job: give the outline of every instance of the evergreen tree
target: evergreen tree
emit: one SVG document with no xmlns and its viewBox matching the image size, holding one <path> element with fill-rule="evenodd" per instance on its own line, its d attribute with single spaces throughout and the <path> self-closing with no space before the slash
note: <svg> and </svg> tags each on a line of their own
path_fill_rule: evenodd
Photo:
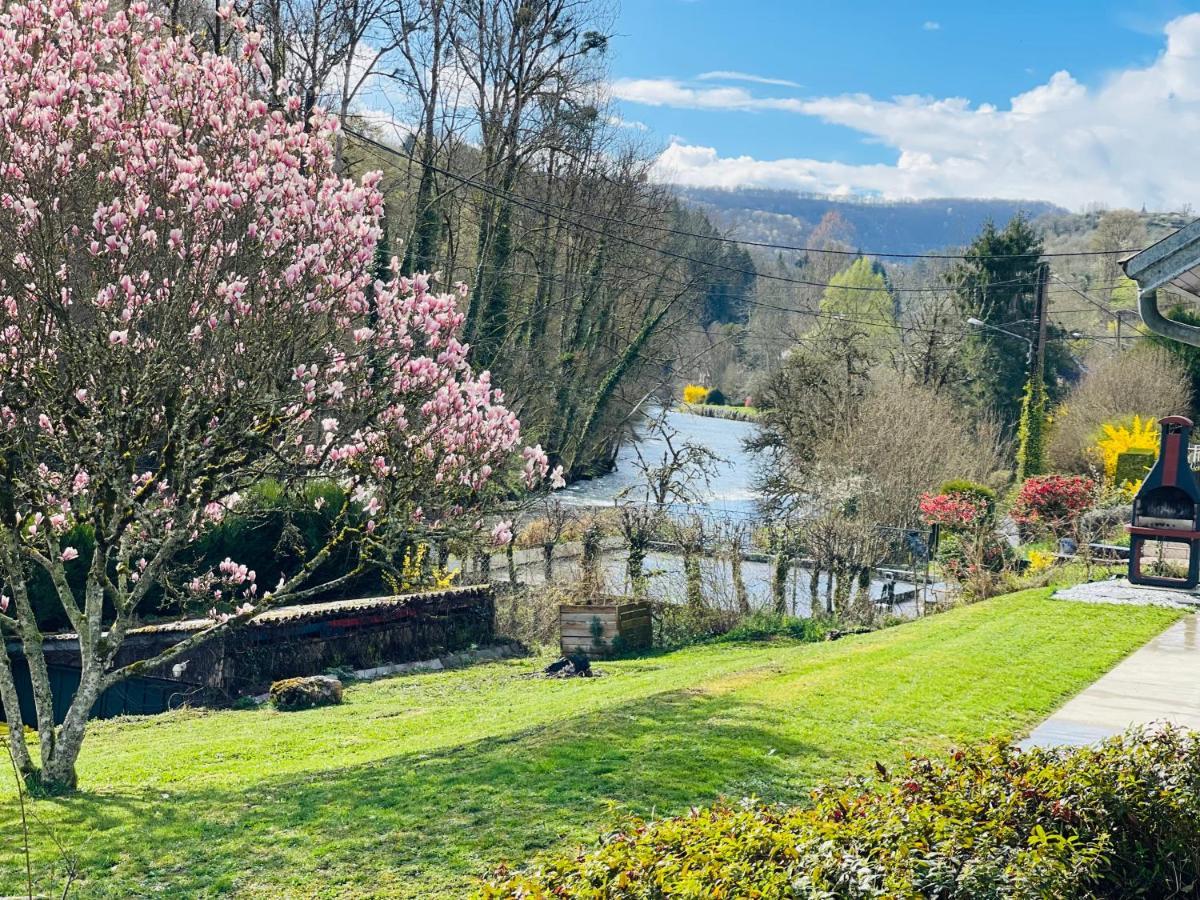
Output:
<svg viewBox="0 0 1200 900">
<path fill-rule="evenodd" d="M 948 274 L 962 320 L 973 317 L 987 324 L 1037 340 L 1036 289 L 1039 259 L 1044 247 L 1040 236 L 1025 216 L 1016 216 L 1001 230 L 989 221 L 967 250 L 964 258 Z M 963 351 L 969 398 L 980 411 L 993 410 L 1008 428 L 1015 427 L 1021 415 L 1022 399 L 1029 380 L 1030 364 L 1025 340 L 988 328 L 979 328 L 966 335 Z M 1065 384 L 1077 374 L 1076 366 L 1060 339 L 1064 331 L 1051 323 L 1047 331 L 1045 398 L 1057 400 Z"/>
</svg>

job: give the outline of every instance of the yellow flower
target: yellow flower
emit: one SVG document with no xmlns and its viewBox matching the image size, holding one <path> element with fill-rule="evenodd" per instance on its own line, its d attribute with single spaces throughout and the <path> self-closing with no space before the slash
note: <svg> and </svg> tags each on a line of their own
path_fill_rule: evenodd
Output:
<svg viewBox="0 0 1200 900">
<path fill-rule="evenodd" d="M 683 402 L 690 404 L 704 404 L 708 397 L 709 389 L 701 385 L 689 384 L 685 386 L 683 393 Z"/>
<path fill-rule="evenodd" d="M 1028 570 L 1032 573 L 1039 573 L 1051 567 L 1056 561 L 1056 555 L 1051 552 L 1035 550 L 1029 550 L 1029 559 L 1030 565 Z"/>
<path fill-rule="evenodd" d="M 1106 477 L 1111 482 L 1115 476 L 1118 459 L 1121 454 L 1128 452 L 1145 452 L 1156 453 L 1159 445 L 1159 430 L 1157 424 L 1149 417 L 1143 420 L 1139 415 L 1133 415 L 1131 427 L 1115 423 L 1104 423 L 1101 428 L 1103 436 L 1096 444 L 1096 448 L 1104 463 Z"/>
</svg>

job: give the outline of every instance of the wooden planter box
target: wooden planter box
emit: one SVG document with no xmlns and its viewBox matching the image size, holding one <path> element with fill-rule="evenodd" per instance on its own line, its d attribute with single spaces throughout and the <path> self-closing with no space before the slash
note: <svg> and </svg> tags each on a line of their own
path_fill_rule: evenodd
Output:
<svg viewBox="0 0 1200 900">
<path fill-rule="evenodd" d="M 590 656 L 605 656 L 617 651 L 650 649 L 652 642 L 651 604 L 647 601 L 618 602 L 581 605 L 561 605 L 560 612 L 561 651 L 565 655 L 580 650 Z M 614 641 L 620 639 L 614 649 Z"/>
</svg>

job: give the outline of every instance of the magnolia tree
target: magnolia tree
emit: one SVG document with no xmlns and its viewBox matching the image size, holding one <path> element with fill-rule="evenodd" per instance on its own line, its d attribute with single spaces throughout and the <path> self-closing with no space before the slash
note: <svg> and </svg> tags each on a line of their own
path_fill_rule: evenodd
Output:
<svg viewBox="0 0 1200 900">
<path fill-rule="evenodd" d="M 136 671 L 165 662 L 264 610 L 338 586 L 424 528 L 477 518 L 485 485 L 511 463 L 530 485 L 546 474 L 546 458 L 537 447 L 516 455 L 520 427 L 485 374 L 473 375 L 458 337 L 460 296 L 434 292 L 425 276 L 372 280 L 382 201 L 376 173 L 353 183 L 334 172 L 335 122 L 319 113 L 301 122 L 299 100 L 268 108 L 256 35 L 243 32 L 240 60 L 197 52 L 186 38 L 168 34 L 143 2 L 119 11 L 100 0 L 21 0 L 6 5 L 0 18 L 0 581 L 0 631 L 21 645 L 33 687 L 40 766 L 26 743 L 9 654 L 0 652 L 0 690 L 13 758 L 26 777 L 50 787 L 71 788 L 89 711 L 101 692 Z M 328 543 L 276 584 L 263 585 L 234 558 L 212 571 L 186 570 L 181 552 L 264 478 L 295 487 L 317 477 L 336 480 L 346 489 Z M 117 652 L 151 590 L 212 609 L 211 626 L 154 660 L 119 665 Z M 39 570 L 47 575 L 79 642 L 82 681 L 58 727 L 39 625 L 28 589 Z M 321 563 L 352 546 L 354 563 L 333 582 L 312 583 Z M 66 537 L 88 534 L 86 548 Z"/>
</svg>

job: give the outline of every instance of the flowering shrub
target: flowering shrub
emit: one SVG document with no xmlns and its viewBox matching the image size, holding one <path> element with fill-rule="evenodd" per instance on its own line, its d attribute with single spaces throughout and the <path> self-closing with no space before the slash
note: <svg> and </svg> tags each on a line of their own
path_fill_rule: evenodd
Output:
<svg viewBox="0 0 1200 900">
<path fill-rule="evenodd" d="M 683 402 L 690 404 L 704 404 L 709 396 L 709 389 L 701 385 L 687 384 L 683 391 Z"/>
<path fill-rule="evenodd" d="M 1029 563 L 1029 572 L 1035 574 L 1043 572 L 1051 568 L 1056 564 L 1058 557 L 1053 553 L 1045 551 L 1035 550 L 1030 550 L 1028 555 Z"/>
<path fill-rule="evenodd" d="M 1019 490 L 1011 512 L 1013 520 L 1032 531 L 1049 533 L 1057 536 L 1069 533 L 1083 515 L 1095 505 L 1097 487 L 1094 481 L 1086 476 L 1072 475 L 1044 475 L 1031 477 L 1024 482 Z"/>
<path fill-rule="evenodd" d="M 71 787 L 88 713 L 100 693 L 133 673 L 161 664 L 266 608 L 342 586 L 424 532 L 479 521 L 488 486 L 504 473 L 532 486 L 550 465 L 540 447 L 519 450 L 520 426 L 487 372 L 474 372 L 460 334 L 465 285 L 448 292 L 428 275 L 402 276 L 394 259 L 385 279 L 376 280 L 374 261 L 383 207 L 378 171 L 354 182 L 335 169 L 336 120 L 293 96 L 270 108 L 260 36 L 221 8 L 239 38 L 240 60 L 205 52 L 160 21 L 149 4 L 15 0 L 0 10 L 0 453 L 4 499 L 0 528 L 0 626 L 24 643 L 38 715 L 40 774 L 18 726 L 9 744 L 20 771 L 53 787 Z M 340 508 L 327 510 L 329 539 L 268 583 L 235 552 L 198 571 L 186 564 L 186 548 L 243 505 L 248 494 L 267 478 L 294 492 L 318 478 L 337 482 Z M 81 646 L 80 682 L 62 723 L 41 656 L 41 635 L 28 590 L 31 570 L 44 571 Z M 156 658 L 130 663 L 117 651 L 151 590 L 182 598 L 220 621 Z M 23 724 L 10 671 L 0 666 L 0 690 L 9 722 Z M 349 568 L 320 584 L 325 564 L 346 552 Z M 82 532 L 92 535 L 90 547 L 69 542 Z"/>
<path fill-rule="evenodd" d="M 656 822 L 630 818 L 594 850 L 550 857 L 522 873 L 501 869 L 477 891 L 480 898 L 604 898 L 620 900 L 667 897 L 848 898 L 895 897 L 981 898 L 1186 896 L 1200 878 L 1200 741 L 1192 732 L 1170 728 L 1155 732 L 1132 732 L 1096 747 L 1021 751 L 1005 740 L 953 752 L 946 761 L 914 757 L 902 768 L 814 791 L 811 809 L 724 804 Z"/>
<path fill-rule="evenodd" d="M 965 493 L 923 494 L 919 501 L 919 509 L 925 523 L 931 525 L 937 524 L 950 529 L 963 529 L 978 523 L 986 517 L 987 507 L 984 501 Z"/>
<path fill-rule="evenodd" d="M 921 495 L 919 509 L 926 525 L 940 525 L 944 530 L 938 549 L 938 560 L 944 575 L 958 583 L 967 594 L 978 599 L 993 595 L 1000 589 L 1003 574 L 1010 563 L 1011 551 L 1003 537 L 995 532 L 994 493 L 985 487 L 967 482 L 952 482 L 943 486 L 942 493 Z"/>
<path fill-rule="evenodd" d="M 1143 419 L 1136 414 L 1129 425 L 1118 423 L 1106 423 L 1101 426 L 1102 437 L 1095 444 L 1095 451 L 1103 461 L 1106 480 L 1110 483 L 1116 481 L 1118 461 L 1122 454 L 1131 453 L 1148 453 L 1156 458 L 1160 439 L 1159 426 L 1150 418 Z"/>
</svg>

